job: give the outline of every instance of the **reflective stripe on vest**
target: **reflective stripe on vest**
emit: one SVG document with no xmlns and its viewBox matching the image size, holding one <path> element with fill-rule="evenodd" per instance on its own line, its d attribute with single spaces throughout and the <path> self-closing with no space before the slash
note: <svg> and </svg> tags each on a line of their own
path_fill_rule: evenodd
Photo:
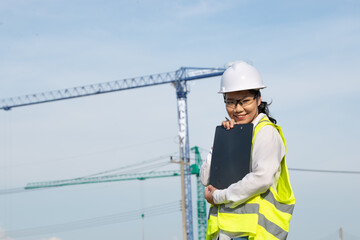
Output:
<svg viewBox="0 0 360 240">
<path fill-rule="evenodd" d="M 289 223 L 294 209 L 295 201 L 290 182 L 285 157 L 281 160 L 281 172 L 279 177 L 276 191 L 271 187 L 265 192 L 250 199 L 248 201 L 233 208 L 227 207 L 223 204 L 218 206 L 211 206 L 209 214 L 207 233 L 207 240 L 211 239 L 218 234 L 220 229 L 228 232 L 237 233 L 247 233 L 249 239 L 258 240 L 281 240 L 286 239 L 289 229 Z M 253 146 L 255 138 L 260 129 L 266 125 L 270 125 L 277 129 L 281 137 L 286 149 L 286 143 L 280 127 L 274 124 L 265 116 L 258 124 L 255 128 L 252 143 Z"/>
</svg>

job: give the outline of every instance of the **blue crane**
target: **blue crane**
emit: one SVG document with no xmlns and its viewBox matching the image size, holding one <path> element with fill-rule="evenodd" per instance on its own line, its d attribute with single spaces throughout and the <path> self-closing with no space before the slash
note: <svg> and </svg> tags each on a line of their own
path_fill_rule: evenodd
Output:
<svg viewBox="0 0 360 240">
<path fill-rule="evenodd" d="M 186 228 L 186 240 L 193 240 L 193 227 L 192 210 L 191 187 L 190 155 L 188 122 L 187 105 L 187 96 L 188 90 L 187 85 L 187 81 L 197 80 L 205 78 L 219 76 L 223 74 L 226 68 L 206 68 L 182 67 L 175 71 L 125 79 L 82 86 L 27 95 L 2 99 L 0 101 L 0 109 L 7 111 L 12 109 L 12 108 L 56 101 L 107 93 L 124 90 L 158 85 L 172 83 L 176 90 L 178 119 L 180 152 L 180 157 L 184 170 L 183 189 L 184 193 Z"/>
</svg>

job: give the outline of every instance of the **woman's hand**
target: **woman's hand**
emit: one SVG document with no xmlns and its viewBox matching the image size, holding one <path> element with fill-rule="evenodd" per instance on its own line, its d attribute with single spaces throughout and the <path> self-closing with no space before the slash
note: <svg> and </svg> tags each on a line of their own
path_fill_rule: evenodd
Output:
<svg viewBox="0 0 360 240">
<path fill-rule="evenodd" d="M 214 203 L 213 196 L 214 191 L 217 190 L 216 188 L 211 185 L 210 185 L 206 187 L 205 192 L 205 198 L 207 201 L 209 203 L 216 206 L 218 205 Z"/>
<path fill-rule="evenodd" d="M 232 120 L 227 120 L 222 122 L 222 126 L 226 129 L 228 130 L 234 127 L 235 123 L 236 124 L 234 119 L 230 119 Z"/>
</svg>

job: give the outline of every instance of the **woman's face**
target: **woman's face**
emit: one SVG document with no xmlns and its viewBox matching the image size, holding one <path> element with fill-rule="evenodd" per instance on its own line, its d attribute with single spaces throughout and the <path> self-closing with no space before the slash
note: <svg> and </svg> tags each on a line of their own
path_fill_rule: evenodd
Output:
<svg viewBox="0 0 360 240">
<path fill-rule="evenodd" d="M 251 123 L 258 115 L 258 107 L 261 102 L 261 97 L 254 98 L 254 94 L 247 90 L 243 90 L 245 91 L 241 91 L 226 93 L 225 98 L 226 110 L 231 119 L 234 119 L 237 124 L 244 124 Z"/>
</svg>

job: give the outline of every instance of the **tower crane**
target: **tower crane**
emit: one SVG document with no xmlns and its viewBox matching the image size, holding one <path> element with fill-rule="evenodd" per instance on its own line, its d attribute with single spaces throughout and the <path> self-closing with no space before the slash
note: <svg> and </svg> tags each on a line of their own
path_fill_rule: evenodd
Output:
<svg viewBox="0 0 360 240">
<path fill-rule="evenodd" d="M 183 163 L 184 169 L 184 178 L 183 182 L 185 197 L 186 240 L 193 240 L 193 230 L 192 209 L 190 167 L 189 165 L 190 155 L 187 105 L 187 96 L 188 90 L 187 85 L 187 81 L 197 80 L 205 78 L 218 76 L 223 74 L 226 68 L 206 68 L 182 67 L 175 71 L 138 77 L 83 86 L 26 95 L 17 97 L 6 98 L 0 100 L 0 109 L 8 111 L 12 108 L 56 101 L 107 93 L 124 90 L 158 85 L 171 83 L 176 89 L 178 119 L 180 152 L 180 158 Z"/>
</svg>

